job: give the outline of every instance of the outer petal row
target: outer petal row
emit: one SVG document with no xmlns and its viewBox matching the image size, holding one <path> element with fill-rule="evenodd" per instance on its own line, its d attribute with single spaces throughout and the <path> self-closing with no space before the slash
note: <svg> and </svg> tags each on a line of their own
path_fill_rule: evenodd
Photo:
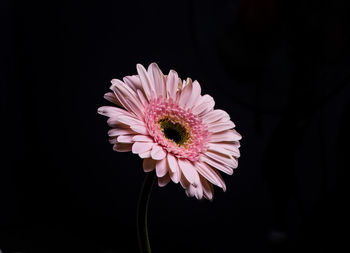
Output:
<svg viewBox="0 0 350 253">
<path fill-rule="evenodd" d="M 182 186 L 186 191 L 186 194 L 190 196 L 195 196 L 199 199 L 204 197 L 208 199 L 213 199 L 213 189 L 210 183 L 214 184 L 222 188 L 226 192 L 226 186 L 221 176 L 215 169 L 204 163 L 198 162 L 195 164 L 183 159 L 179 159 L 175 157 L 171 154 L 167 154 L 162 160 L 155 160 L 152 158 L 145 158 L 143 162 L 143 167 L 145 172 L 149 172 L 155 169 L 158 179 L 158 186 L 164 186 L 171 180 L 176 183 L 180 182 Z M 148 150 L 152 148 L 148 146 Z"/>
</svg>

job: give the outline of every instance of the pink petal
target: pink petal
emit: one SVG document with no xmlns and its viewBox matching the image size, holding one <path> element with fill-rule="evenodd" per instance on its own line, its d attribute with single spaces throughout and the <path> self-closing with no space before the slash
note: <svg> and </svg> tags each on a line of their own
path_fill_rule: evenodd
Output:
<svg viewBox="0 0 350 253">
<path fill-rule="evenodd" d="M 234 141 L 238 141 L 241 140 L 242 138 L 242 136 L 234 129 L 230 130 L 233 131 L 236 137 L 236 140 Z M 238 140 L 237 139 L 238 137 Z"/>
<path fill-rule="evenodd" d="M 112 137 L 113 136 L 126 135 L 131 134 L 135 134 L 135 133 L 132 129 L 126 128 L 113 128 L 108 131 L 108 135 Z"/>
<path fill-rule="evenodd" d="M 144 111 L 143 113 L 144 107 L 138 99 L 138 97 L 136 101 L 136 99 L 130 97 L 126 97 L 125 100 L 126 102 L 134 113 L 138 118 L 142 119 L 144 116 Z"/>
<path fill-rule="evenodd" d="M 170 170 L 169 175 L 171 179 L 175 184 L 179 183 L 180 179 L 180 178 L 177 173 L 172 173 Z"/>
<path fill-rule="evenodd" d="M 118 143 L 117 138 L 115 137 L 111 137 L 113 138 L 109 138 L 109 142 L 110 144 L 114 144 Z"/>
<path fill-rule="evenodd" d="M 205 178 L 201 177 L 201 181 L 203 190 L 204 197 L 209 200 L 212 200 L 213 198 L 213 189 L 212 187 Z"/>
<path fill-rule="evenodd" d="M 233 129 L 234 130 L 229 130 L 212 134 L 210 138 L 210 142 L 220 142 L 225 141 L 227 142 L 240 140 L 241 139 L 241 135 L 236 131 Z"/>
<path fill-rule="evenodd" d="M 147 100 L 143 92 L 139 89 L 137 90 L 137 94 L 138 96 L 140 101 L 145 108 L 148 104 Z"/>
<path fill-rule="evenodd" d="M 213 124 L 208 126 L 208 131 L 213 133 L 220 132 L 228 130 L 233 129 L 235 126 L 232 121 L 228 121 L 225 123 L 221 123 Z"/>
<path fill-rule="evenodd" d="M 189 77 L 188 79 L 188 83 L 181 92 L 180 95 L 178 102 L 179 105 L 184 108 L 186 107 L 186 104 L 189 100 L 192 93 L 193 83 L 192 85 L 192 81 Z"/>
<path fill-rule="evenodd" d="M 233 152 L 233 157 L 235 158 L 239 158 L 240 157 L 240 153 L 239 149 L 235 149 L 231 152 Z"/>
<path fill-rule="evenodd" d="M 122 105 L 113 92 L 109 92 L 105 94 L 104 93 L 104 98 L 109 101 L 117 105 L 122 107 Z"/>
<path fill-rule="evenodd" d="M 209 143 L 208 148 L 208 149 L 222 153 L 228 155 L 232 155 L 236 157 L 240 157 L 240 152 L 237 146 L 231 143 L 223 143 L 217 142 L 219 143 Z"/>
<path fill-rule="evenodd" d="M 179 166 L 177 160 L 172 154 L 168 153 L 167 156 L 168 163 L 170 170 L 170 176 L 172 180 L 174 183 L 178 183 L 180 179 L 181 174 Z"/>
<path fill-rule="evenodd" d="M 212 122 L 219 121 L 217 120 L 225 119 L 229 120 L 230 118 L 230 116 L 225 111 L 217 109 L 218 110 L 211 111 L 203 115 L 201 118 L 202 119 L 204 123 L 208 124 Z"/>
<path fill-rule="evenodd" d="M 168 168 L 167 159 L 164 159 L 156 161 L 156 171 L 157 177 L 161 177 L 165 176 L 168 172 Z"/>
<path fill-rule="evenodd" d="M 137 64 L 137 71 L 141 81 L 141 83 L 147 99 L 149 100 L 154 97 L 155 97 L 155 90 L 153 84 L 152 84 L 150 79 L 146 70 L 141 64 Z"/>
<path fill-rule="evenodd" d="M 204 194 L 203 193 L 203 186 L 200 184 L 202 183 L 198 184 L 201 186 L 199 187 L 197 187 L 197 194 L 195 195 L 198 200 L 204 199 L 203 198 Z"/>
<path fill-rule="evenodd" d="M 166 153 L 163 149 L 162 147 L 157 144 L 155 144 L 152 149 L 151 154 L 152 158 L 155 160 L 161 160 L 165 158 L 166 154 Z"/>
<path fill-rule="evenodd" d="M 186 190 L 186 192 L 187 196 L 191 197 L 195 196 L 199 200 L 203 198 L 203 189 L 200 183 L 199 183 L 197 187 L 193 186 L 194 185 L 189 185 L 189 186 Z"/>
<path fill-rule="evenodd" d="M 225 165 L 220 163 L 205 155 L 202 155 L 200 159 L 201 161 L 206 163 L 211 166 L 227 174 L 232 175 L 233 173 L 233 169 Z"/>
<path fill-rule="evenodd" d="M 130 127 L 131 126 L 122 123 L 114 117 L 110 118 L 107 121 L 107 123 L 110 127 L 115 128 L 129 129 Z"/>
<path fill-rule="evenodd" d="M 179 80 L 178 75 L 175 71 L 171 70 L 170 70 L 169 74 L 168 74 L 166 82 L 167 98 L 170 98 L 174 100 L 176 99 L 176 93 L 178 88 L 178 84 Z"/>
<path fill-rule="evenodd" d="M 233 154 L 232 150 L 226 149 L 224 145 L 213 143 L 209 143 L 208 147 L 208 151 L 211 151 L 220 153 L 227 156 L 232 156 Z"/>
<path fill-rule="evenodd" d="M 209 150 L 203 155 L 205 155 L 213 159 L 214 160 L 219 162 L 229 167 L 231 167 L 236 168 L 237 163 L 234 158 L 230 155 L 227 155 L 216 151 L 210 150 Z"/>
<path fill-rule="evenodd" d="M 238 148 L 241 146 L 239 141 L 235 141 L 231 143 L 236 146 Z"/>
<path fill-rule="evenodd" d="M 213 184 L 219 186 L 217 187 L 225 188 L 225 183 L 217 172 L 207 164 L 202 162 L 197 162 L 195 165 L 196 168 L 200 175 L 201 175 Z"/>
<path fill-rule="evenodd" d="M 238 159 L 235 157 L 233 157 L 234 163 L 233 169 L 234 167 L 234 169 L 238 167 Z"/>
<path fill-rule="evenodd" d="M 137 124 L 135 125 L 139 125 L 144 126 L 145 125 L 144 122 L 137 119 L 136 118 L 125 115 L 119 115 L 119 116 L 115 118 L 113 116 L 113 119 L 120 123 L 131 126 Z"/>
<path fill-rule="evenodd" d="M 137 142 L 135 142 L 132 146 L 132 152 L 135 154 L 143 153 L 147 151 L 151 150 L 154 144 L 154 143 Z"/>
<path fill-rule="evenodd" d="M 226 148 L 224 149 L 232 150 L 233 148 L 238 149 L 239 149 L 240 145 L 239 141 L 226 142 L 225 141 L 221 142 L 211 143 L 211 145 L 221 145 L 219 146 Z"/>
<path fill-rule="evenodd" d="M 140 125 L 142 124 L 132 124 L 134 125 L 130 125 L 130 128 L 134 131 L 138 133 L 143 135 L 147 135 L 149 134 L 147 129 L 144 124 Z"/>
<path fill-rule="evenodd" d="M 181 186 L 185 189 L 187 189 L 189 186 L 190 184 L 191 186 L 190 182 L 189 182 L 181 171 L 181 168 L 180 171 L 180 181 L 179 179 Z"/>
<path fill-rule="evenodd" d="M 168 174 L 167 173 L 164 177 L 158 178 L 158 183 L 159 187 L 163 187 L 167 185 L 170 181 L 170 178 Z"/>
<path fill-rule="evenodd" d="M 218 182 L 218 184 L 214 183 L 213 184 L 217 185 L 217 186 L 222 188 L 225 193 L 226 189 L 226 185 L 222 177 L 218 171 L 217 170 L 206 163 L 202 162 L 198 162 L 197 166 L 198 165 L 205 167 L 206 172 L 210 172 L 210 178 L 212 177 L 214 178 L 214 182 Z M 203 177 L 204 177 L 211 182 L 212 180 L 211 178 L 210 180 L 203 174 L 202 173 Z"/>
<path fill-rule="evenodd" d="M 138 75 L 133 75 L 131 76 L 125 76 L 123 79 L 124 83 L 128 85 L 132 90 L 136 91 L 138 89 L 142 89 L 141 81 Z"/>
<path fill-rule="evenodd" d="M 187 81 L 185 80 L 181 80 L 180 76 L 179 78 L 178 87 L 178 91 L 180 91 L 187 85 Z"/>
<path fill-rule="evenodd" d="M 148 76 L 149 76 L 151 81 L 153 81 L 156 93 L 158 97 L 161 96 L 164 98 L 166 97 L 166 86 L 164 82 L 164 76 L 163 74 L 156 63 L 153 63 L 149 65 L 148 70 Z"/>
<path fill-rule="evenodd" d="M 214 99 L 210 96 L 209 95 L 205 95 L 201 97 L 200 97 L 197 102 L 193 107 L 192 110 L 193 113 L 197 115 L 201 115 L 206 113 L 212 110 L 215 104 L 215 103 Z"/>
<path fill-rule="evenodd" d="M 195 195 L 196 191 L 195 187 L 193 185 L 189 185 L 189 186 L 185 191 L 187 196 L 189 197 L 193 197 Z"/>
<path fill-rule="evenodd" d="M 151 156 L 151 151 L 150 150 L 142 153 L 139 153 L 140 158 L 150 158 Z"/>
<path fill-rule="evenodd" d="M 144 160 L 143 158 L 143 168 L 144 172 L 149 172 L 154 170 L 155 168 L 156 161 L 152 160 L 154 159 L 149 158 L 145 158 Z"/>
<path fill-rule="evenodd" d="M 120 143 L 116 143 L 115 145 L 114 143 L 113 149 L 114 151 L 123 152 L 128 152 L 132 150 L 132 144 Z"/>
<path fill-rule="evenodd" d="M 208 123 L 205 124 L 209 127 L 207 128 L 209 128 L 214 126 L 218 124 L 222 124 L 232 122 L 234 126 L 235 127 L 234 123 L 231 121 L 227 119 L 223 118 L 217 121 L 206 124 Z"/>
<path fill-rule="evenodd" d="M 169 166 L 171 171 L 172 172 L 174 173 L 179 170 L 179 166 L 177 160 L 177 158 L 173 157 L 175 156 L 170 153 L 168 153 L 167 157 Z"/>
<path fill-rule="evenodd" d="M 130 108 L 128 104 L 125 100 L 125 96 L 121 93 L 120 89 L 118 89 L 119 85 L 121 87 L 128 86 L 121 81 L 122 80 L 117 79 L 113 79 L 111 80 L 112 86 L 111 84 L 110 88 L 114 93 L 117 99 L 124 108 L 130 112 L 133 112 L 131 108 Z"/>
<path fill-rule="evenodd" d="M 123 143 L 134 143 L 133 138 L 134 135 L 122 135 L 118 137 L 117 140 L 118 142 Z"/>
<path fill-rule="evenodd" d="M 110 117 L 119 117 L 121 115 L 129 116 L 131 117 L 135 117 L 127 111 L 123 109 L 113 106 L 103 106 L 98 108 L 98 113 L 105 116 Z"/>
<path fill-rule="evenodd" d="M 183 174 L 188 181 L 192 184 L 196 185 L 199 181 L 199 176 L 195 168 L 190 161 L 189 161 L 185 159 L 178 159 L 178 164 Z"/>
<path fill-rule="evenodd" d="M 141 142 L 154 142 L 153 138 L 151 136 L 147 135 L 135 135 L 133 138 L 134 141 Z"/>
<path fill-rule="evenodd" d="M 200 179 L 196 187 L 195 188 L 195 195 L 198 200 L 201 200 L 203 197 L 203 189 Z"/>
<path fill-rule="evenodd" d="M 192 83 L 192 91 L 190 96 L 187 102 L 186 103 L 186 108 L 190 108 L 191 109 L 197 102 L 200 97 L 201 92 L 201 88 L 197 80 Z"/>
<path fill-rule="evenodd" d="M 127 85 L 121 81 L 117 79 L 113 79 L 112 82 L 113 91 L 119 100 L 128 111 L 132 112 L 140 118 L 144 117 L 143 116 L 143 106 L 138 96 L 134 90 L 133 90 Z"/>
</svg>

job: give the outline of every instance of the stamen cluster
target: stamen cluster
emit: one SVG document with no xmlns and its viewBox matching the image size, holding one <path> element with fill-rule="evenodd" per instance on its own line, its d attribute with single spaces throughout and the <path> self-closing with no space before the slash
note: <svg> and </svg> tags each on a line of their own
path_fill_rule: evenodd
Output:
<svg viewBox="0 0 350 253">
<path fill-rule="evenodd" d="M 185 110 L 179 106 L 171 99 L 165 99 L 159 96 L 159 98 L 151 100 L 149 104 L 145 109 L 145 122 L 150 134 L 158 144 L 164 147 L 169 152 L 175 155 L 179 158 L 184 158 L 194 162 L 198 161 L 200 154 L 206 151 L 209 134 L 207 127 L 201 122 L 200 118 L 192 113 L 190 109 Z M 179 124 L 185 132 L 181 132 L 179 127 L 178 135 L 185 135 L 182 144 L 181 140 L 177 142 L 172 139 L 166 137 L 164 131 L 165 127 L 163 122 L 169 121 L 174 125 Z"/>
</svg>

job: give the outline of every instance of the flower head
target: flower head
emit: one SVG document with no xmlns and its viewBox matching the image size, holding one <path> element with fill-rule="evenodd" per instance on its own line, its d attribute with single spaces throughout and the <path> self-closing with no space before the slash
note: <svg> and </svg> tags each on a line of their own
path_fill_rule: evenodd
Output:
<svg viewBox="0 0 350 253">
<path fill-rule="evenodd" d="M 146 70 L 142 65 L 137 64 L 138 75 L 126 76 L 123 81 L 116 79 L 112 80 L 111 92 L 105 94 L 106 99 L 118 106 L 103 106 L 98 109 L 99 113 L 110 118 L 107 122 L 111 128 L 108 133 L 114 150 L 121 152 L 131 151 L 143 158 L 143 168 L 145 172 L 156 170 L 159 186 L 164 186 L 171 180 L 176 183 L 180 183 L 188 196 L 195 196 L 199 199 L 206 198 L 213 199 L 213 184 L 226 190 L 226 186 L 219 172 L 220 171 L 231 175 L 238 164 L 237 160 L 240 155 L 239 149 L 241 136 L 234 128 L 235 126 L 226 112 L 222 110 L 214 109 L 215 102 L 210 95 L 201 95 L 201 88 L 198 82 L 189 79 L 182 81 L 176 72 L 171 69 L 168 75 L 164 75 L 156 64 L 152 62 Z"/>
</svg>

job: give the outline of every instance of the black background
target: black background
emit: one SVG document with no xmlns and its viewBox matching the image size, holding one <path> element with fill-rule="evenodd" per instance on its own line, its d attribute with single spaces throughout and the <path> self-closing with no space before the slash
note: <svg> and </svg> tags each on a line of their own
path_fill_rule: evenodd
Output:
<svg viewBox="0 0 350 253">
<path fill-rule="evenodd" d="M 136 62 L 146 65 L 156 61 L 165 74 L 174 68 L 182 78 L 190 77 L 201 82 L 203 92 L 212 95 L 216 101 L 216 107 L 228 111 L 242 136 L 240 165 L 233 176 L 224 176 L 228 189 L 226 194 L 216 187 L 214 202 L 202 201 L 187 197 L 179 185 L 171 183 L 164 188 L 155 187 L 150 204 L 149 219 L 150 240 L 154 252 L 330 252 L 337 252 L 335 248 L 345 245 L 346 235 L 338 233 L 344 225 L 348 168 L 350 99 L 349 70 L 349 8 L 341 1 L 279 1 L 275 0 L 189 1 L 98 1 L 1 1 L 1 158 L 0 181 L 0 249 L 4 252 L 137 252 L 135 217 L 137 197 L 144 177 L 141 159 L 130 153 L 115 153 L 108 142 L 106 118 L 97 114 L 97 107 L 108 104 L 103 98 L 113 79 L 136 73 Z"/>
</svg>

